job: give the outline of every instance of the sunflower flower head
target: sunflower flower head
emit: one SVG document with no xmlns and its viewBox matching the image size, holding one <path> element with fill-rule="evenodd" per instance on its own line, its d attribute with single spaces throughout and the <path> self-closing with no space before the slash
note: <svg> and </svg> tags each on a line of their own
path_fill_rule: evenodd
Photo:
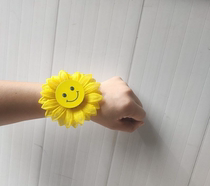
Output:
<svg viewBox="0 0 210 186">
<path fill-rule="evenodd" d="M 44 116 L 49 117 L 54 121 L 58 121 L 59 125 L 61 126 L 65 125 L 67 129 L 71 126 L 77 129 L 78 124 L 83 125 L 85 120 L 90 120 L 90 115 L 97 115 L 97 109 L 101 109 L 99 103 L 103 98 L 102 94 L 99 89 L 100 83 L 95 80 L 92 76 L 92 74 L 83 74 L 79 72 L 76 72 L 72 75 L 63 70 L 61 70 L 57 76 L 53 76 L 50 78 L 46 79 L 46 84 L 42 84 L 42 90 L 40 94 L 42 95 L 38 102 L 43 105 L 40 107 L 46 111 Z"/>
</svg>

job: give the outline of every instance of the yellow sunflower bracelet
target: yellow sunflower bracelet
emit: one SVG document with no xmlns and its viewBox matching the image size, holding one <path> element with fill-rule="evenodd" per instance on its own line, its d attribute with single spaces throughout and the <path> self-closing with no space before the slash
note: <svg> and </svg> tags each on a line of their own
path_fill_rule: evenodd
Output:
<svg viewBox="0 0 210 186">
<path fill-rule="evenodd" d="M 83 74 L 79 72 L 75 72 L 73 75 L 69 74 L 63 70 L 60 70 L 58 76 L 53 76 L 50 78 L 46 79 L 46 84 L 42 84 L 42 90 L 40 93 L 42 96 L 38 102 L 43 105 L 40 107 L 45 110 L 46 110 L 45 115 L 47 117 L 51 117 L 53 121 L 58 120 L 59 125 L 61 126 L 65 125 L 68 129 L 71 125 L 75 128 L 77 128 L 78 124 L 83 125 L 84 120 L 90 120 L 90 115 L 97 115 L 97 109 L 100 109 L 99 100 L 100 102 L 103 98 L 102 94 L 99 89 L 100 83 L 95 80 L 92 76 L 92 74 Z"/>
</svg>

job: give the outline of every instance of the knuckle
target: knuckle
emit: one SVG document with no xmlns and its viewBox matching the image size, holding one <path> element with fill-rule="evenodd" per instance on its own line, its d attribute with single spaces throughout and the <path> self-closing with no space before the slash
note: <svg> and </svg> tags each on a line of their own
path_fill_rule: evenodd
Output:
<svg viewBox="0 0 210 186">
<path fill-rule="evenodd" d="M 129 99 L 122 102 L 122 110 L 127 111 L 131 110 L 132 105 L 132 101 Z"/>
<path fill-rule="evenodd" d="M 114 76 L 113 78 L 122 80 L 123 79 L 119 76 Z"/>
<path fill-rule="evenodd" d="M 146 116 L 146 112 L 147 111 L 143 110 L 143 118 L 147 117 Z"/>
<path fill-rule="evenodd" d="M 130 96 L 131 94 L 132 96 L 133 92 L 131 88 L 127 87 L 126 87 L 124 91 L 125 94 Z"/>
</svg>

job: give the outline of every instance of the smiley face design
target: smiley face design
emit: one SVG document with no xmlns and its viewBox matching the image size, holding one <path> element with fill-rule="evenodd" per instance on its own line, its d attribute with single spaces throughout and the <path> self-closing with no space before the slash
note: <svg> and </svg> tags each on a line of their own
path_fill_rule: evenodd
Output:
<svg viewBox="0 0 210 186">
<path fill-rule="evenodd" d="M 82 85 L 78 82 L 73 80 L 66 80 L 59 84 L 57 88 L 55 93 L 57 102 L 62 106 L 66 108 L 73 108 L 81 104 L 84 98 L 84 89 Z"/>
</svg>

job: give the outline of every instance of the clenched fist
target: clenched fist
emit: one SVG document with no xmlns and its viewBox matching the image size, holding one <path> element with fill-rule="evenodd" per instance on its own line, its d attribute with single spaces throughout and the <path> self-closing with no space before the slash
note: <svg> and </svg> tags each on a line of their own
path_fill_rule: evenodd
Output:
<svg viewBox="0 0 210 186">
<path fill-rule="evenodd" d="M 116 76 L 112 78 L 105 81 L 101 83 L 100 90 L 101 91 L 104 98 L 103 99 L 100 103 L 100 108 L 97 112 L 97 116 L 91 116 L 91 120 L 106 127 L 110 129 L 123 131 L 126 132 L 131 132 L 135 131 L 138 127 L 142 126 L 144 123 L 143 119 L 146 117 L 146 113 L 143 108 L 142 104 L 138 98 L 125 82 L 118 76 Z"/>
</svg>

